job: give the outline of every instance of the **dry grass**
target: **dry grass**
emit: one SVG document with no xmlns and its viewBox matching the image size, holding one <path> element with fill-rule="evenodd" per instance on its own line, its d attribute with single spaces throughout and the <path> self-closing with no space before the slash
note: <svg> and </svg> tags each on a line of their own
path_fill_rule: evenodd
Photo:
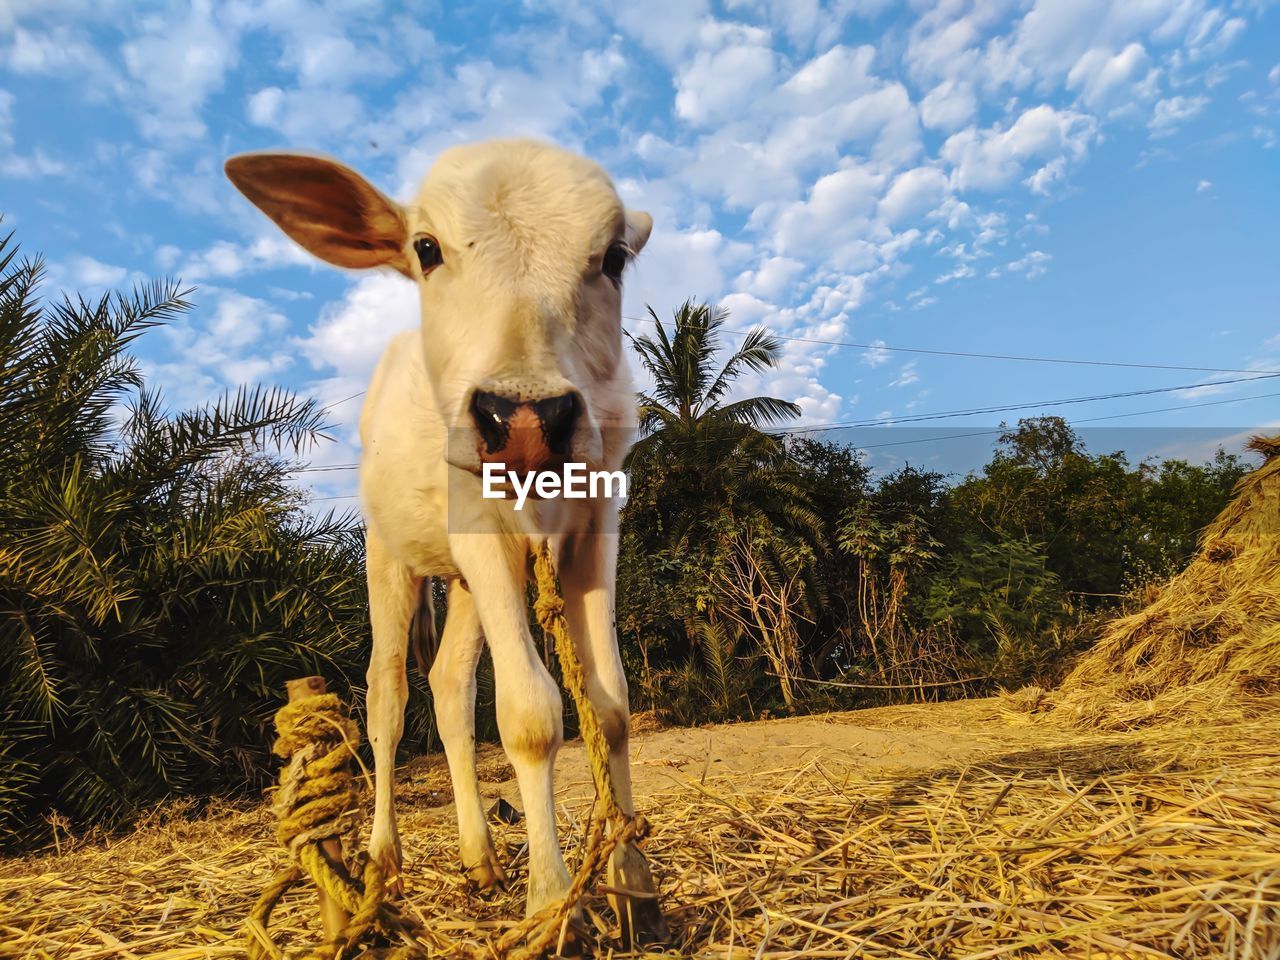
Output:
<svg viewBox="0 0 1280 960">
<path fill-rule="evenodd" d="M 1057 956 L 1280 957 L 1280 720 L 1265 719 L 1225 727 L 1163 728 L 1157 732 L 1083 734 L 1045 724 L 1029 743 L 1024 725 L 1017 752 L 996 753 L 979 765 L 906 776 L 870 778 L 823 760 L 745 778 L 687 779 L 643 801 L 656 829 L 646 845 L 680 941 L 673 954 L 722 957 L 944 957 Z M 5 864 L 0 879 L 0 955 L 85 960 L 240 956 L 238 927 L 257 891 L 281 860 L 264 807 L 218 807 L 193 820 L 174 809 L 118 842 Z M 404 818 L 410 864 L 409 909 L 435 929 L 481 942 L 520 914 L 520 889 L 486 902 L 469 893 L 455 865 L 454 829 L 448 818 L 414 808 Z M 280 939 L 294 944 L 316 935 L 318 925 L 312 896 L 286 900 L 272 926 Z M 497 825 L 510 857 L 522 868 L 522 827 Z M 607 937 L 610 916 L 597 897 L 587 913 Z M 564 834 L 576 837 L 582 825 L 565 817 Z"/>
<path fill-rule="evenodd" d="M 1202 716 L 1246 718 L 1257 714 L 1269 696 L 1280 691 L 1280 438 L 1257 439 L 1250 446 L 1267 457 L 1265 464 L 1241 481 L 1234 499 L 1205 531 L 1200 551 L 1185 571 L 1171 579 L 1140 612 L 1112 621 L 1098 644 L 1080 662 L 1053 696 L 1053 717 L 1077 726 L 1119 729 L 1171 722 L 1198 722 Z"/>
<path fill-rule="evenodd" d="M 1003 723 L 988 719 L 980 734 L 993 748 L 981 764 L 890 777 L 829 754 L 795 767 L 708 778 L 671 775 L 674 785 L 640 800 L 655 829 L 646 845 L 679 941 L 671 952 L 691 956 L 778 958 L 804 957 L 931 958 L 1061 957 L 1280 958 L 1280 536 L 1280 442 L 1264 441 L 1268 463 L 1242 482 L 1238 497 L 1206 533 L 1201 554 L 1138 614 L 1118 620 L 1056 693 L 1027 688 L 1003 701 Z M 220 807 L 193 819 L 171 806 L 127 838 L 0 865 L 0 956 L 68 960 L 176 960 L 243 955 L 238 927 L 261 886 L 281 862 L 265 807 Z M 521 825 L 494 825 L 513 862 L 514 891 L 485 902 L 470 894 L 456 866 L 453 824 L 438 809 L 451 798 L 446 779 L 430 776 L 407 784 L 402 832 L 409 852 L 407 909 L 434 930 L 482 944 L 519 916 L 524 858 Z M 944 726 L 972 734 L 973 716 L 958 705 L 873 710 L 835 723 Z M 273 932 L 285 943 L 309 942 L 318 933 L 314 896 L 299 894 L 278 908 Z M 586 804 L 575 804 L 562 823 L 571 856 L 582 833 Z M 603 943 L 612 935 L 609 918 L 598 894 L 585 905 Z M 510 770 L 495 758 L 482 772 L 485 780 L 503 780 Z"/>
</svg>

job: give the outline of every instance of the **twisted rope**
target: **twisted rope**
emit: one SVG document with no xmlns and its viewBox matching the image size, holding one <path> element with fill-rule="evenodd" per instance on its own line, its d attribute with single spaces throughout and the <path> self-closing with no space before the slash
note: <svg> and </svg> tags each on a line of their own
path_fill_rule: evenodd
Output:
<svg viewBox="0 0 1280 960">
<path fill-rule="evenodd" d="M 278 738 L 273 751 L 287 759 L 272 806 L 278 818 L 277 837 L 291 853 L 291 863 L 275 874 L 253 907 L 246 924 L 248 960 L 284 960 L 285 955 L 269 935 L 271 911 L 290 888 L 307 877 L 342 905 L 351 918 L 337 939 L 320 942 L 295 955 L 298 960 L 339 960 L 352 955 L 361 942 L 376 932 L 403 945 L 359 951 L 361 956 L 383 960 L 417 960 L 430 955 L 478 959 L 535 960 L 559 945 L 567 933 L 569 919 L 593 878 L 602 871 L 618 845 L 643 839 L 649 828 L 643 817 L 624 815 L 614 798 L 607 743 L 600 721 L 587 696 L 584 674 L 569 633 L 550 549 L 544 541 L 535 552 L 536 620 L 554 640 L 565 683 L 575 702 L 597 794 L 584 846 L 583 859 L 563 899 L 546 907 L 507 930 L 496 941 L 482 946 L 453 940 L 438 931 L 429 931 L 385 901 L 385 878 L 375 863 L 362 854 L 356 861 L 361 877 L 354 878 L 343 863 L 335 864 L 322 852 L 321 843 L 338 837 L 346 849 L 353 846 L 359 813 L 357 789 L 350 762 L 360 738 L 358 729 L 335 694 L 309 696 L 286 704 L 274 715 Z"/>
<path fill-rule="evenodd" d="M 275 715 L 277 738 L 273 751 L 287 760 L 272 805 L 277 818 L 277 838 L 291 852 L 291 863 L 276 873 L 249 913 L 247 950 L 250 960 L 279 960 L 283 955 L 267 933 L 272 911 L 287 891 L 305 877 L 340 903 L 351 917 L 337 939 L 319 943 L 300 954 L 301 960 L 331 960 L 346 953 L 378 925 L 384 932 L 415 936 L 422 932 L 418 925 L 384 902 L 385 879 L 372 859 L 358 862 L 360 878 L 353 878 L 344 862 L 335 864 L 324 853 L 320 844 L 329 839 L 339 839 L 345 848 L 352 847 L 359 814 L 358 793 L 350 762 L 359 741 L 359 729 L 336 694 L 319 694 L 298 699 L 283 706 Z"/>
</svg>

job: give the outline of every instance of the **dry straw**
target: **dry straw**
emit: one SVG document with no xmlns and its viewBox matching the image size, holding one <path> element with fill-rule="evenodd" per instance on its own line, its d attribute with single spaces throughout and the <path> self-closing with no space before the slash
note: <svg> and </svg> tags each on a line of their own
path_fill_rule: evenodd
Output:
<svg viewBox="0 0 1280 960">
<path fill-rule="evenodd" d="M 1256 442 L 1269 460 L 1240 485 L 1237 499 L 1206 532 L 1202 554 L 1140 613 L 1119 620 L 1055 695 L 1029 690 L 1019 697 L 832 716 L 832 723 L 925 725 L 984 736 L 990 748 L 978 764 L 887 777 L 835 756 L 744 777 L 673 777 L 670 789 L 638 798 L 653 825 L 647 846 L 677 938 L 672 954 L 764 960 L 805 957 L 922 958 L 1280 958 L 1280 697 L 1280 553 L 1280 443 Z M 265 807 L 217 807 L 188 819 L 171 808 L 127 838 L 0 865 L 0 956 L 77 960 L 180 960 L 242 956 L 241 924 L 258 889 L 281 862 Z M 471 894 L 457 865 L 452 818 L 408 802 L 401 828 L 409 854 L 405 911 L 429 928 L 477 945 L 495 941 L 522 912 L 518 891 L 485 901 Z M 285 946 L 312 940 L 318 925 L 314 895 L 289 895 L 278 909 L 272 927 Z M 562 806 L 570 855 L 580 855 L 589 800 Z M 588 895 L 585 914 L 606 946 L 614 932 L 600 890 Z M 495 825 L 518 874 L 523 868 L 521 826 Z M 1030 719 L 1047 702 L 1049 722 Z"/>
<path fill-rule="evenodd" d="M 689 780 L 645 800 L 655 827 L 647 846 L 679 940 L 674 954 L 742 958 L 825 957 L 1280 957 L 1280 722 L 1266 719 L 1229 727 L 1084 734 L 1047 727 L 1017 738 L 1021 749 L 992 756 L 979 766 L 872 780 L 820 760 L 764 777 Z M 264 809 L 215 809 L 202 819 L 159 822 L 115 843 L 6 865 L 0 876 L 0 955 L 78 960 L 190 960 L 243 955 L 239 928 L 260 885 L 282 860 Z M 458 868 L 452 823 L 411 811 L 404 821 L 410 863 L 405 912 L 451 937 L 481 944 L 510 927 L 521 906 L 516 892 L 488 902 L 471 895 Z M 298 893 L 278 907 L 272 929 L 285 945 L 313 941 L 318 927 L 314 895 Z M 608 914 L 599 895 L 587 898 L 587 915 L 608 937 Z M 941 719 L 972 726 L 975 704 L 963 715 L 948 704 L 929 708 Z M 587 811 L 584 803 L 570 808 L 564 833 L 574 837 Z M 499 827 L 509 855 L 522 846 L 519 826 Z M 1001 723 L 987 701 L 985 726 Z"/>
<path fill-rule="evenodd" d="M 1112 621 L 1099 642 L 1080 662 L 1052 697 L 1052 717 L 1074 725 L 1122 729 L 1160 722 L 1197 722 L 1208 714 L 1219 720 L 1256 715 L 1269 695 L 1280 691 L 1280 437 L 1258 438 L 1249 445 L 1267 459 L 1261 467 L 1241 480 L 1233 500 L 1204 532 L 1200 551 L 1187 568 L 1163 586 L 1140 612 Z"/>
</svg>

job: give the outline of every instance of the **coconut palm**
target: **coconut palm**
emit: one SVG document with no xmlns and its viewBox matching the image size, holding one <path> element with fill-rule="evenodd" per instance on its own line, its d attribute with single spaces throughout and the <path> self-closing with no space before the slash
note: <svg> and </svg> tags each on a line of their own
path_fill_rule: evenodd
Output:
<svg viewBox="0 0 1280 960">
<path fill-rule="evenodd" d="M 705 525 L 712 515 L 725 511 L 741 522 L 816 530 L 819 524 L 788 462 L 782 437 L 768 432 L 767 427 L 800 416 L 799 405 L 770 395 L 731 399 L 731 390 L 747 373 L 761 373 L 778 365 L 780 342 L 760 328 L 752 329 L 724 362 L 719 362 L 720 334 L 729 314 L 722 308 L 686 301 L 674 314 L 670 331 L 651 307 L 647 309 L 655 328 L 653 335 L 628 335 L 653 385 L 639 394 L 641 434 L 628 463 L 642 477 L 658 473 L 672 495 L 663 506 L 679 512 L 679 522 L 668 528 L 680 538 Z"/>
<path fill-rule="evenodd" d="M 628 336 L 653 382 L 652 390 L 639 394 L 641 438 L 633 449 L 632 460 L 643 459 L 660 451 L 688 462 L 706 464 L 737 455 L 755 457 L 780 452 L 780 443 L 762 433 L 762 427 L 798 417 L 802 410 L 794 403 L 772 397 L 758 396 L 729 401 L 729 392 L 745 373 L 763 371 L 777 366 L 781 343 L 759 327 L 749 332 L 737 349 L 717 368 L 721 331 L 729 315 L 726 309 L 687 301 L 675 311 L 670 332 L 651 306 L 647 310 L 656 330 L 653 335 Z"/>
<path fill-rule="evenodd" d="M 733 559 L 747 550 L 762 578 L 784 580 L 800 575 L 808 580 L 822 525 L 789 458 L 782 437 L 767 428 L 800 416 L 797 404 L 771 396 L 732 397 L 745 375 L 771 370 L 779 362 L 780 342 L 760 329 L 751 330 L 725 360 L 720 360 L 720 335 L 728 316 L 725 310 L 689 301 L 676 311 L 670 328 L 649 308 L 655 332 L 630 338 L 653 385 L 639 395 L 641 436 L 630 455 L 631 491 L 623 527 L 625 550 L 621 565 L 620 620 L 644 643 L 656 642 L 666 656 L 681 657 L 680 647 L 696 646 L 705 653 L 709 636 L 735 642 L 742 618 L 734 607 L 743 597 L 730 595 L 719 586 Z M 810 589 L 796 604 L 806 610 L 819 591 Z M 634 569 L 633 558 L 646 557 L 647 577 Z M 717 642 L 716 654 L 729 647 Z M 728 696 L 726 685 L 716 696 Z M 755 637 L 764 646 L 768 637 Z"/>
<path fill-rule="evenodd" d="M 323 435 L 325 412 L 316 402 L 276 389 L 242 388 L 197 409 L 170 414 L 158 394 L 148 389 L 128 347 L 150 327 L 183 316 L 192 306 L 173 284 L 150 284 L 127 296 L 40 302 L 40 262 L 18 260 L 11 236 L 0 240 L 0 651 L 0 837 L 32 838 L 51 808 L 77 823 L 116 823 L 164 796 L 260 781 L 267 770 L 269 717 L 287 677 L 322 672 L 341 690 L 345 677 L 358 675 L 366 617 L 358 529 L 348 516 L 311 516 L 287 480 L 291 457 Z"/>
</svg>

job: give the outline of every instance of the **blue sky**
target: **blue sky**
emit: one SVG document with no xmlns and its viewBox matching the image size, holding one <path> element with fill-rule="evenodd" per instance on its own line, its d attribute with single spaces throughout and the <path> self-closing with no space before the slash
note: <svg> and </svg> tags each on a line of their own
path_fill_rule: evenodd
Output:
<svg viewBox="0 0 1280 960">
<path fill-rule="evenodd" d="M 1190 0 L 983 0 L 900 4 L 874 0 L 782 0 L 389 4 L 360 0 L 156 4 L 107 0 L 10 0 L 0 5 L 0 209 L 27 249 L 47 256 L 50 287 L 93 292 L 167 274 L 195 284 L 198 309 L 185 323 L 147 335 L 139 351 L 174 406 L 203 401 L 243 382 L 274 382 L 314 393 L 332 404 L 338 442 L 314 452 L 317 465 L 352 462 L 360 392 L 385 341 L 417 320 L 414 288 L 395 274 L 347 274 L 308 260 L 232 190 L 219 172 L 226 155 L 250 149 L 297 148 L 334 154 L 403 199 L 445 146 L 488 136 L 534 135 L 583 151 L 609 169 L 628 203 L 653 213 L 656 230 L 627 284 L 626 315 L 639 318 L 648 303 L 664 315 L 687 296 L 716 299 L 732 311 L 731 329 L 762 323 L 787 337 L 784 367 L 747 387 L 800 401 L 810 425 L 862 421 L 1204 383 L 1248 374 L 984 360 L 832 345 L 818 341 L 1280 372 L 1280 10 L 1270 2 Z M 1214 438 L 1278 423 L 1279 398 L 1192 406 L 1280 392 L 1280 379 L 1045 408 L 1081 420 L 1180 405 L 1178 410 L 1101 422 L 1152 427 L 1141 453 L 1160 452 L 1164 427 L 1215 427 Z M 1032 410 L 921 422 L 897 440 L 989 427 Z M 355 490 L 351 471 L 307 474 L 319 495 L 344 496 Z M 935 460 L 941 454 L 926 443 L 879 450 L 879 462 Z"/>
</svg>

